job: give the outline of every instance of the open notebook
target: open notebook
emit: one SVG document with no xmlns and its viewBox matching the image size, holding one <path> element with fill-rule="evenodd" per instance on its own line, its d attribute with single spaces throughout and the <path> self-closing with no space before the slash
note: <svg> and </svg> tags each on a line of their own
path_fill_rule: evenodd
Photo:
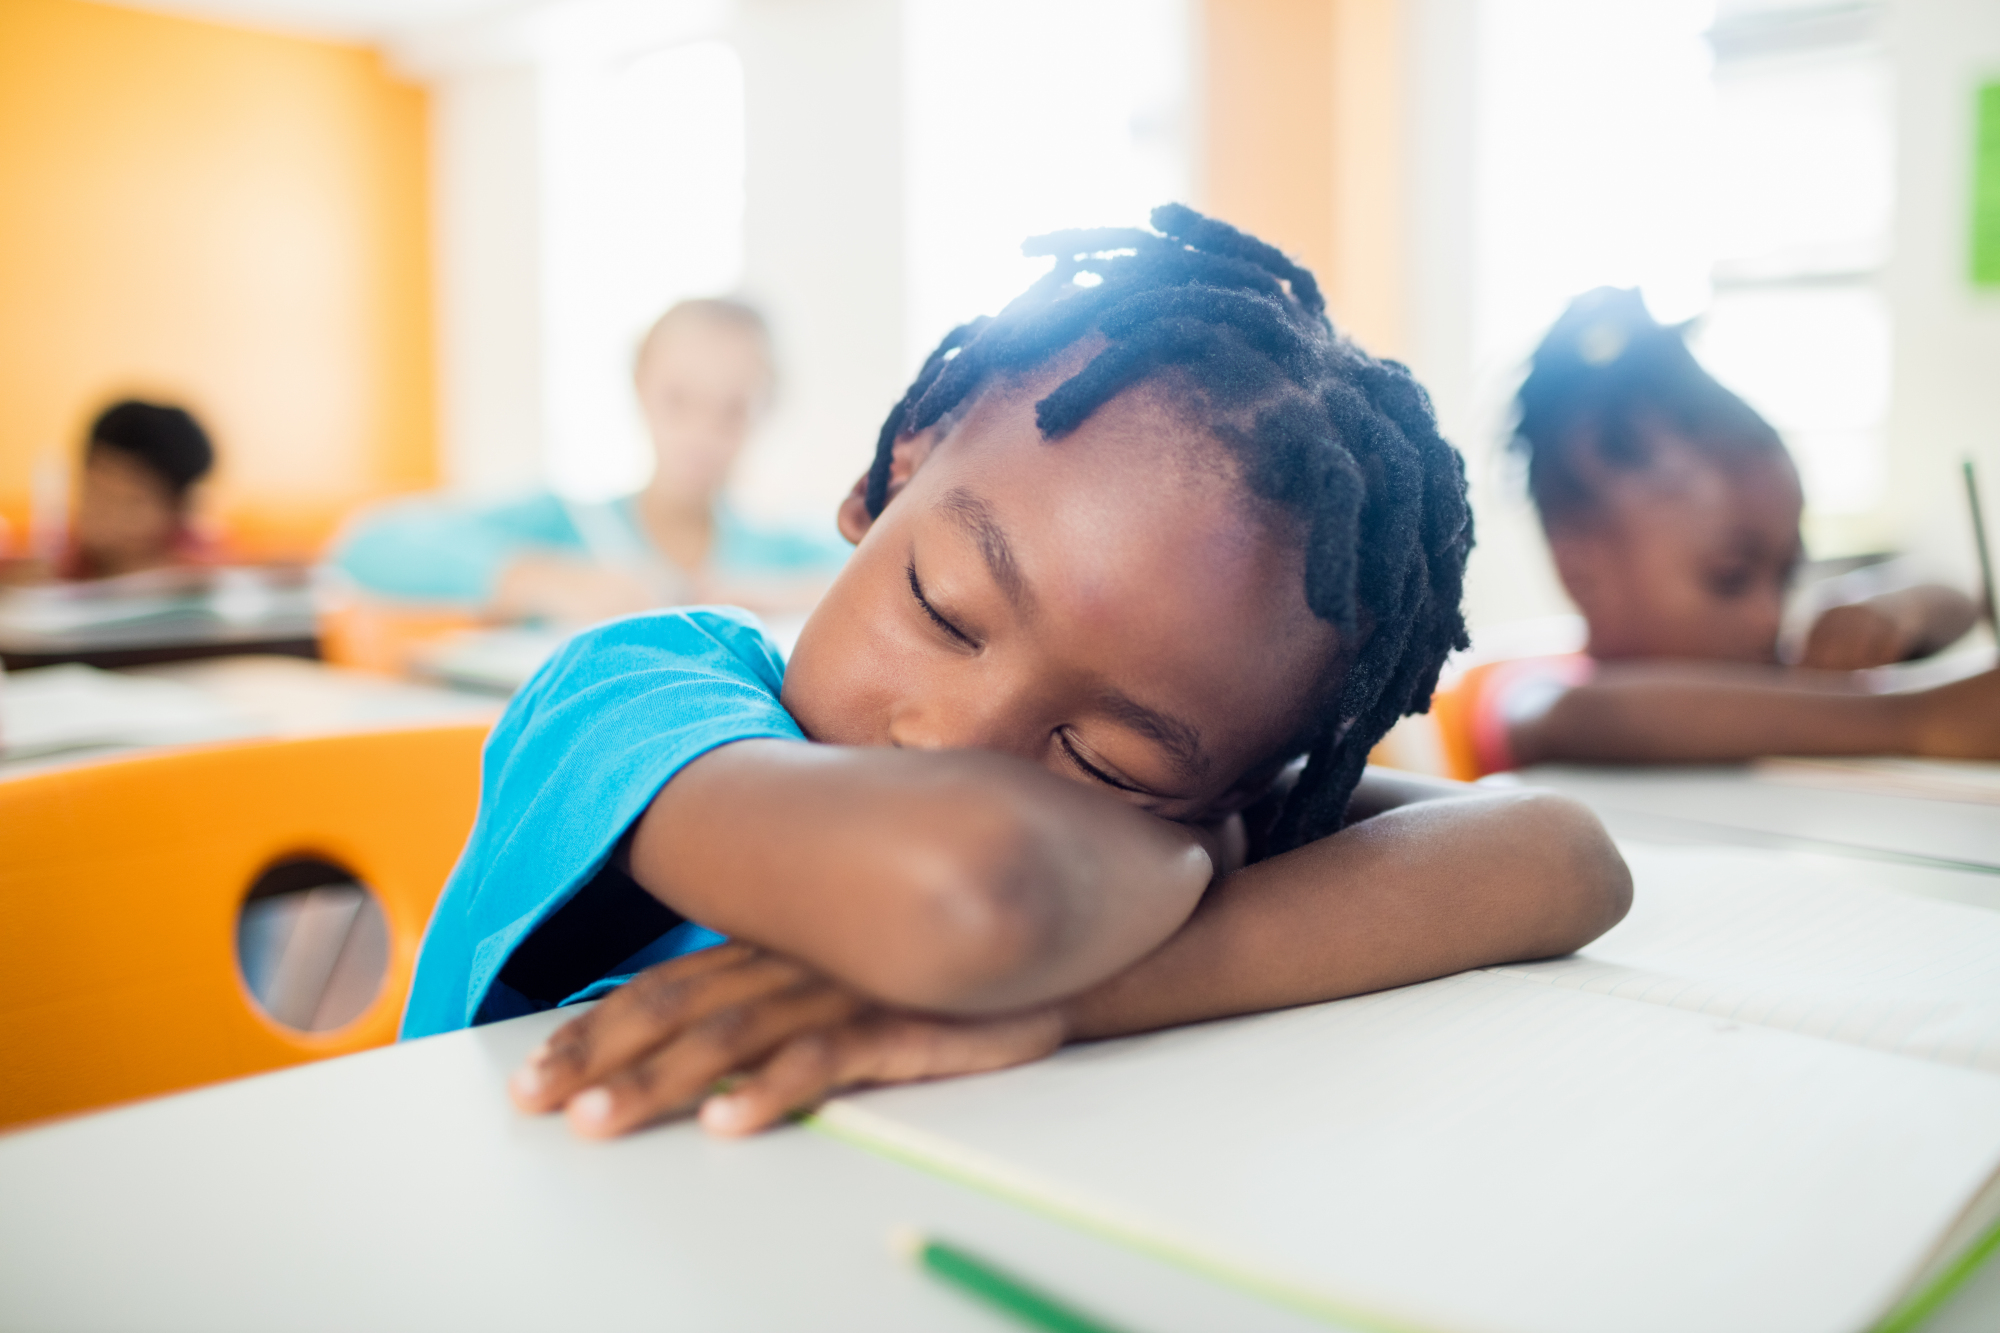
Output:
<svg viewBox="0 0 2000 1333">
<path fill-rule="evenodd" d="M 1854 1333 L 1913 1309 L 1960 1275 L 2000 1217 L 2000 912 L 1891 893 L 1816 872 L 1813 860 L 1757 851 L 1628 845 L 1638 899 L 1629 920 L 1579 957 L 1473 973 L 1347 1001 L 1069 1049 L 1038 1065 L 981 1077 L 872 1092 L 831 1102 L 814 1119 L 820 1129 L 989 1190 L 1344 1326 L 1367 1329 Z"/>
</svg>

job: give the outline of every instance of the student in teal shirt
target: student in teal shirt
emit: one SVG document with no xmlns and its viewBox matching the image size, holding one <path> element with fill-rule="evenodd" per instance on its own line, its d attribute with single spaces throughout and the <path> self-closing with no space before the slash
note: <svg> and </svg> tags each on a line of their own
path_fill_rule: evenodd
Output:
<svg viewBox="0 0 2000 1333">
<path fill-rule="evenodd" d="M 1334 334 L 1311 276 L 1268 245 L 1176 205 L 1155 211 L 1155 229 L 1065 233 L 1040 241 L 1055 269 L 999 315 L 953 331 L 888 418 L 873 465 L 838 512 L 855 553 L 810 617 L 785 665 L 747 616 L 707 608 L 639 615 L 580 633 L 513 699 L 485 749 L 479 816 L 421 948 L 404 1030 L 413 1037 L 602 996 L 533 1051 L 508 1086 L 522 1110 L 564 1113 L 577 1132 L 602 1138 L 696 1106 L 711 1131 L 746 1134 L 845 1085 L 953 1075 L 1034 1059 L 1070 1042 L 1321 1000 L 1579 948 L 1619 920 L 1631 882 L 1612 842 L 1585 808 L 1550 792 L 1483 790 L 1366 770 L 1367 754 L 1400 716 L 1426 706 L 1446 654 L 1466 641 L 1459 601 L 1471 533 L 1463 470 L 1412 377 Z"/>
<path fill-rule="evenodd" d="M 761 527 L 744 519 L 720 496 L 728 476 L 770 397 L 772 374 L 768 334 L 758 313 L 737 301 L 703 300 L 681 302 L 664 314 L 643 342 L 635 363 L 634 386 L 655 448 L 655 474 L 644 491 L 605 503 L 578 503 L 544 493 L 509 503 L 473 505 L 429 497 L 393 502 L 361 516 L 337 544 L 331 559 L 364 590 L 393 598 L 469 605 L 497 619 L 583 624 L 659 605 L 726 600 L 776 615 L 808 608 L 844 559 L 845 548 L 833 530 L 803 531 Z"/>
</svg>

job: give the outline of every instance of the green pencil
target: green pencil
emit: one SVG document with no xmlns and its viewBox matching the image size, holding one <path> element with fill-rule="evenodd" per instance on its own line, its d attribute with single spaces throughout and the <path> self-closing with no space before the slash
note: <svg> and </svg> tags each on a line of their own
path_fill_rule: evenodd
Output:
<svg viewBox="0 0 2000 1333">
<path fill-rule="evenodd" d="M 1121 1333 L 1115 1326 L 1082 1312 L 1021 1279 L 957 1247 L 901 1227 L 890 1236 L 895 1251 L 919 1263 L 926 1271 L 1027 1325 L 1055 1333 Z"/>
</svg>

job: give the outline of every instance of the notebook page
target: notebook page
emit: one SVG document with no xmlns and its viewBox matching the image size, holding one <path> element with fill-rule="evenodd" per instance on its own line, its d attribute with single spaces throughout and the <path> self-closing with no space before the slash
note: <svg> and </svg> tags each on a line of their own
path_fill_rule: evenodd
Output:
<svg viewBox="0 0 2000 1333">
<path fill-rule="evenodd" d="M 1635 878 L 1634 907 L 1624 922 L 1575 957 L 1492 970 L 1499 975 L 1684 1009 L 1729 1022 L 1748 1023 L 1944 1063 L 2000 1072 L 2000 912 L 1892 892 L 1870 882 L 1891 880 L 1898 868 L 1761 850 L 1621 843 Z"/>
<path fill-rule="evenodd" d="M 1352 1000 L 1069 1049 L 1042 1063 L 987 1076 L 871 1092 L 830 1105 L 833 1118 L 854 1107 L 878 1147 L 1236 1280 L 1249 1288 L 1303 1290 L 1307 1308 L 1372 1312 L 1348 1326 L 1571 1333 L 1679 1333 L 1691 1329 L 1834 1333 L 1864 1329 L 1891 1304 L 2000 1161 L 2000 1078 L 1614 998 L 1478 972 Z M 981 1179 L 979 1163 L 1001 1164 L 1000 1179 Z"/>
</svg>

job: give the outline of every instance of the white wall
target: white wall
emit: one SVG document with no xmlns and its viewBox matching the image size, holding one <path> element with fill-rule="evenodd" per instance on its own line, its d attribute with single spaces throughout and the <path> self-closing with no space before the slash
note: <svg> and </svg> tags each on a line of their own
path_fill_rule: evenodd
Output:
<svg viewBox="0 0 2000 1333">
<path fill-rule="evenodd" d="M 1895 250 L 1888 281 L 1896 342 L 1890 430 L 1892 499 L 1896 524 L 1905 543 L 1973 587 L 1976 573 L 1958 470 L 1960 458 L 1971 453 L 1979 466 L 1990 529 L 2000 514 L 2000 288 L 1973 288 L 1968 277 L 1974 89 L 1980 81 L 2000 80 L 2000 5 L 1991 0 L 1893 0 L 1889 41 L 1898 66 L 1898 218 Z"/>
</svg>

